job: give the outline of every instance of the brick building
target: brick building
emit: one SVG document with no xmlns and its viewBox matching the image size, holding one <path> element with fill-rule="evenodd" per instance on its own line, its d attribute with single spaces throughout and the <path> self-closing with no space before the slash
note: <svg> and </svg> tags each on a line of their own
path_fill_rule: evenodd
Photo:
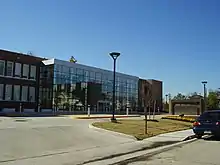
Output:
<svg viewBox="0 0 220 165">
<path fill-rule="evenodd" d="M 139 79 L 138 88 L 138 95 L 139 97 L 138 102 L 140 111 L 144 112 L 144 107 L 151 107 L 151 110 L 153 107 L 155 103 L 156 105 L 156 107 L 162 109 L 162 81 L 155 80 L 151 79 L 147 80 L 143 79 Z"/>
<path fill-rule="evenodd" d="M 29 55 L 18 53 L 8 51 L 4 50 L 0 50 L 0 110 L 4 108 L 15 108 L 16 111 L 20 111 L 20 107 L 21 105 L 23 110 L 24 108 L 29 109 L 33 109 L 37 110 L 39 87 L 38 89 L 39 83 L 39 71 L 42 59 L 43 58 L 36 57 Z"/>
<path fill-rule="evenodd" d="M 11 108 L 18 112 L 29 109 L 37 111 L 39 110 L 38 104 L 41 109 L 48 109 L 86 112 L 88 106 L 95 112 L 99 112 L 112 113 L 112 106 L 113 72 L 111 71 L 98 68 L 56 59 L 46 59 L 29 55 L 4 50 L 0 50 L 0 110 Z M 130 113 L 134 113 L 141 109 L 149 102 L 156 101 L 157 107 L 162 107 L 162 82 L 155 80 L 145 80 L 135 76 L 120 73 L 116 72 L 116 113 L 125 113 L 128 109 Z"/>
</svg>

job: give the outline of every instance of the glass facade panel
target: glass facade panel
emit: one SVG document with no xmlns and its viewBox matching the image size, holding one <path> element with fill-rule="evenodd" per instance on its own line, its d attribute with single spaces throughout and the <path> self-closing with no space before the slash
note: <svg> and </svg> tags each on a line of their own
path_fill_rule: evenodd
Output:
<svg viewBox="0 0 220 165">
<path fill-rule="evenodd" d="M 113 80 L 113 73 L 105 70 L 83 66 L 82 68 L 76 64 L 70 65 L 67 61 L 66 65 L 61 63 L 54 64 L 54 72 L 52 92 L 42 89 L 40 96 L 42 97 L 42 101 L 46 97 L 52 97 L 52 104 L 55 109 L 65 110 L 80 111 L 86 111 L 89 104 L 91 111 L 102 112 L 112 112 L 112 102 Z M 138 88 L 137 90 L 138 78 L 121 74 L 117 74 L 116 85 L 116 113 L 125 112 L 127 107 L 135 111 L 137 107 Z M 133 83 L 133 85 L 130 84 Z"/>
<path fill-rule="evenodd" d="M 0 75 L 4 76 L 5 68 L 5 61 L 1 60 L 0 61 Z"/>
</svg>

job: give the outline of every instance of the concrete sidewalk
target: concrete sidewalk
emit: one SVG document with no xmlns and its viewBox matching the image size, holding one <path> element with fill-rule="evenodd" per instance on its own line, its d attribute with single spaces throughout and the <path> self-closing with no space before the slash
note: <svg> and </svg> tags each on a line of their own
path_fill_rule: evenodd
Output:
<svg viewBox="0 0 220 165">
<path fill-rule="evenodd" d="M 190 143 L 196 140 L 194 137 L 194 133 L 190 130 L 183 130 L 185 131 L 181 131 L 163 134 L 153 137 L 142 140 L 144 141 L 139 141 L 129 146 L 131 146 L 135 144 L 135 150 L 134 148 L 130 149 L 130 151 L 126 153 L 126 152 L 118 154 L 112 155 L 108 157 L 100 159 L 97 162 L 96 160 L 92 161 L 88 161 L 84 164 L 93 165 L 100 165 L 119 164 L 128 160 L 143 156 L 143 155 L 159 153 L 177 146 L 183 145 L 187 143 Z M 138 146 L 138 142 L 141 147 L 140 149 Z"/>
</svg>

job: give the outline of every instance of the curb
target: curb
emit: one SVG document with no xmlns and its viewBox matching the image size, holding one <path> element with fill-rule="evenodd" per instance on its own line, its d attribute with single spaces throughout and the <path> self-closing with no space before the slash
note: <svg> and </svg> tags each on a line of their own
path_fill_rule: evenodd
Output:
<svg viewBox="0 0 220 165">
<path fill-rule="evenodd" d="M 138 139 L 131 135 L 129 135 L 122 133 L 109 130 L 97 127 L 96 127 L 92 125 L 94 123 L 92 123 L 87 126 L 91 129 L 92 129 L 103 132 L 110 133 L 113 135 L 118 136 L 122 136 L 126 138 L 133 139 L 131 140 L 140 141 Z M 191 135 L 187 137 L 182 140 L 182 142 L 191 140 L 192 139 L 196 138 L 196 135 Z"/>
<path fill-rule="evenodd" d="M 127 138 L 137 141 L 137 139 L 133 136 L 121 133 L 108 130 L 96 127 L 91 124 L 89 124 L 89 128 L 99 131 L 103 132 L 110 133 L 113 135 L 117 136 L 121 136 Z"/>
<path fill-rule="evenodd" d="M 88 165 L 122 165 L 134 162 L 137 162 L 142 159 L 147 157 L 151 157 L 152 156 L 160 153 L 163 152 L 167 151 L 173 148 L 178 147 L 185 144 L 190 143 L 191 143 L 197 140 L 198 139 L 193 138 L 191 139 L 186 141 L 182 141 L 174 144 L 158 147 L 157 148 L 148 150 L 140 151 L 130 154 L 126 154 L 124 155 L 112 158 L 99 161 L 92 162 L 90 163 L 85 163 Z"/>
<path fill-rule="evenodd" d="M 91 117 L 85 116 L 78 117 L 76 116 L 77 117 L 71 116 L 71 118 L 76 119 L 107 119 L 105 118 L 109 119 L 112 117 L 110 116 L 89 116 Z M 141 115 L 132 115 L 126 116 L 128 115 L 124 116 L 115 116 L 115 118 L 124 118 L 137 117 L 141 117 Z"/>
</svg>

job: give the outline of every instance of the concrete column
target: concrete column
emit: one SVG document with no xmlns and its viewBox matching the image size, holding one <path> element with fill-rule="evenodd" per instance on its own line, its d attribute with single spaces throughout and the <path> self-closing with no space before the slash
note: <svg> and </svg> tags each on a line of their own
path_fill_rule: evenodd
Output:
<svg viewBox="0 0 220 165">
<path fill-rule="evenodd" d="M 201 113 L 201 108 L 197 107 L 197 115 L 200 115 Z"/>
<path fill-rule="evenodd" d="M 90 117 L 90 105 L 88 105 L 88 117 Z"/>
<path fill-rule="evenodd" d="M 19 110 L 20 114 L 22 111 L 22 103 L 20 103 Z"/>
<path fill-rule="evenodd" d="M 169 114 L 172 114 L 172 103 L 170 99 L 169 104 Z"/>
<path fill-rule="evenodd" d="M 42 111 L 41 110 L 40 111 L 41 107 L 39 103 L 38 106 L 38 112 Z"/>
</svg>

